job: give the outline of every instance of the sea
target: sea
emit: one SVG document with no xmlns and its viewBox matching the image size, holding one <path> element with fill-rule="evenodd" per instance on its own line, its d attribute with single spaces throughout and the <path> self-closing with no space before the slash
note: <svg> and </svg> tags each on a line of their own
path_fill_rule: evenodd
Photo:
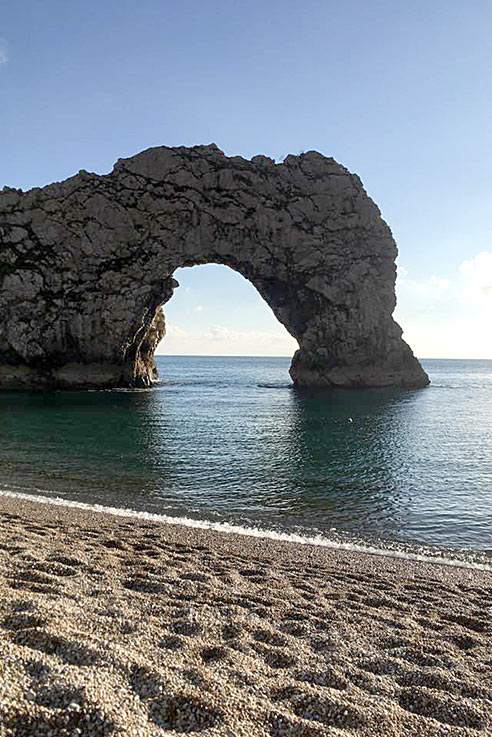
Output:
<svg viewBox="0 0 492 737">
<path fill-rule="evenodd" d="M 293 387 L 288 372 L 290 358 L 158 356 L 160 381 L 153 389 L 74 392 L 0 393 L 0 492 L 92 508 L 251 535 L 490 569 L 492 564 L 492 360 L 422 360 L 432 382 L 424 389 L 393 388 L 302 392 Z"/>
</svg>

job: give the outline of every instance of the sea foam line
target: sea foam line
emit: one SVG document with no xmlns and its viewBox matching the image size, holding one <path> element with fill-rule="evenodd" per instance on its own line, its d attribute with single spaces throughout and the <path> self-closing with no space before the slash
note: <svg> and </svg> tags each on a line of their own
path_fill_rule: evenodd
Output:
<svg viewBox="0 0 492 737">
<path fill-rule="evenodd" d="M 174 525 L 179 525 L 191 528 L 209 530 L 229 534 L 309 545 L 407 560 L 411 561 L 429 563 L 492 572 L 492 565 L 459 560 L 442 556 L 435 556 L 376 547 L 375 546 L 332 540 L 321 535 L 309 536 L 280 532 L 254 527 L 248 527 L 222 522 L 214 522 L 206 520 L 198 520 L 186 517 L 176 517 L 125 508 L 113 507 L 70 500 L 59 497 L 49 497 L 5 490 L 0 490 L 0 496 L 29 500 L 40 503 L 74 508 L 104 514 L 122 517 L 128 517 Z"/>
</svg>

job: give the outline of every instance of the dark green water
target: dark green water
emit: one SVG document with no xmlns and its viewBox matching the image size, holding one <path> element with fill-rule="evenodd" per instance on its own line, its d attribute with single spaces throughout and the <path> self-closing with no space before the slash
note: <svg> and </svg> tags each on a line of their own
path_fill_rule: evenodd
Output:
<svg viewBox="0 0 492 737">
<path fill-rule="evenodd" d="M 382 390 L 336 391 L 311 397 L 294 392 L 288 376 L 289 358 L 258 358 L 160 357 L 161 385 L 150 391 L 73 392 L 42 394 L 5 393 L 0 395 L 0 489 L 62 497 L 68 500 L 310 535 L 319 534 L 344 542 L 359 541 L 385 545 L 454 547 L 456 554 L 487 559 L 492 550 L 492 361 L 424 361 L 433 384 L 424 390 Z"/>
</svg>

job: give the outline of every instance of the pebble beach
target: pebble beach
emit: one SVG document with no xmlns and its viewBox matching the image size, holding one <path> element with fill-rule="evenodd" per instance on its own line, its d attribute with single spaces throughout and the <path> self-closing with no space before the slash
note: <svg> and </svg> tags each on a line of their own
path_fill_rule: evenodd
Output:
<svg viewBox="0 0 492 737">
<path fill-rule="evenodd" d="M 0 578 L 0 737 L 117 735 L 132 737 L 191 734 L 206 737 L 310 737 L 319 736 L 450 737 L 492 736 L 492 572 L 215 532 L 108 514 L 1 495 Z"/>
</svg>

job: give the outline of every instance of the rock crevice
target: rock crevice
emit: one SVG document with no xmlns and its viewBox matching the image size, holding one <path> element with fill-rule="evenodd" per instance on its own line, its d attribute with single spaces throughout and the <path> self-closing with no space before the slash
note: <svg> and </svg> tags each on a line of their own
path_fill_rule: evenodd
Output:
<svg viewBox="0 0 492 737">
<path fill-rule="evenodd" d="M 249 160 L 225 156 L 214 144 L 207 146 L 150 149 L 128 159 L 119 160 L 110 174 L 101 176 L 82 171 L 70 179 L 26 192 L 5 188 L 0 195 L 0 388 L 72 387 L 149 385 L 157 378 L 153 353 L 165 330 L 162 308 L 177 285 L 172 275 L 179 266 L 209 263 L 227 264 L 253 283 L 281 322 L 300 344 L 291 365 L 291 376 L 298 386 L 424 386 L 429 380 L 393 321 L 396 244 L 375 203 L 367 196 L 358 177 L 333 160 L 313 151 L 286 158 L 281 165 L 262 155 Z"/>
</svg>

